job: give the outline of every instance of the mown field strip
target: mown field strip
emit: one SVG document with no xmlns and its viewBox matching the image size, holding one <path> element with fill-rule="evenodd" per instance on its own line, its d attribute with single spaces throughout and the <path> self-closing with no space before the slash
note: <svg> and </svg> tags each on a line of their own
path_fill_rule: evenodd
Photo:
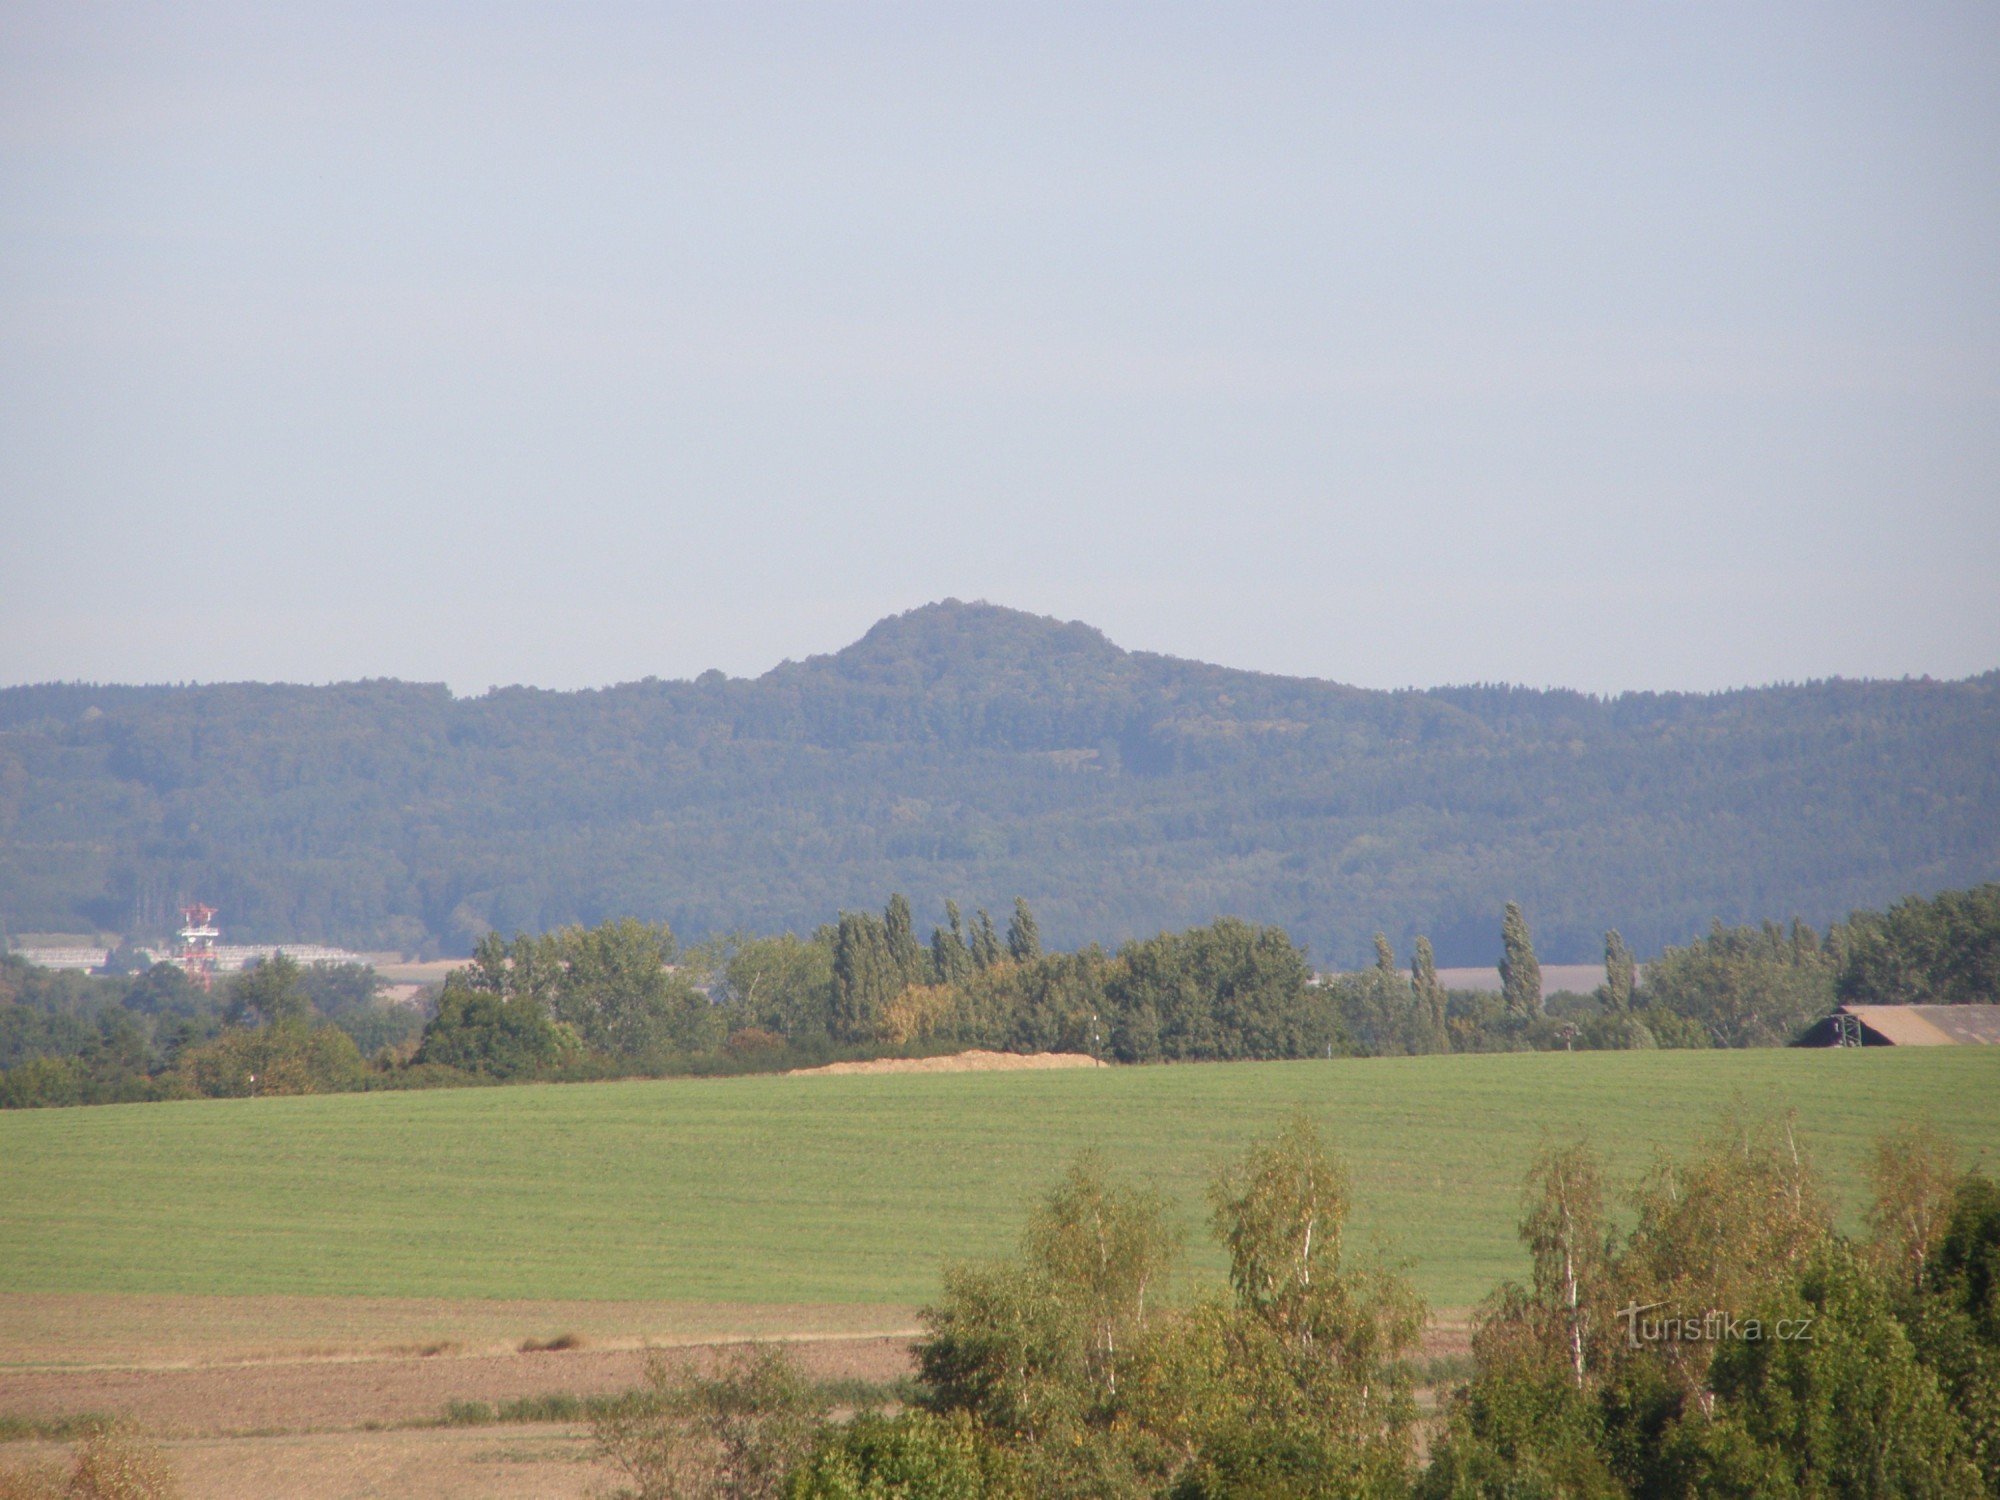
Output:
<svg viewBox="0 0 2000 1500">
<path fill-rule="evenodd" d="M 1796 1108 L 1802 1140 L 1825 1169 L 1853 1223 L 1863 1203 L 1860 1166 L 1875 1135 L 1902 1120 L 1927 1115 L 1991 1167 L 2000 1163 L 2000 1048 L 1911 1051 L 1566 1054 L 1238 1064 L 1030 1073 L 673 1081 L 142 1105 L 0 1115 L 0 1291 L 917 1303 L 934 1293 L 943 1260 L 1000 1251 L 1014 1240 L 1024 1202 L 1087 1145 L 1181 1202 L 1197 1271 L 1219 1264 L 1202 1228 L 1204 1185 L 1217 1165 L 1301 1103 L 1319 1119 L 1354 1174 L 1353 1242 L 1402 1258 L 1435 1304 L 1467 1305 L 1523 1265 L 1514 1237 L 1521 1172 L 1544 1131 L 1586 1128 L 1628 1182 L 1658 1148 L 1683 1146 L 1734 1101 L 1754 1110 Z"/>
</svg>

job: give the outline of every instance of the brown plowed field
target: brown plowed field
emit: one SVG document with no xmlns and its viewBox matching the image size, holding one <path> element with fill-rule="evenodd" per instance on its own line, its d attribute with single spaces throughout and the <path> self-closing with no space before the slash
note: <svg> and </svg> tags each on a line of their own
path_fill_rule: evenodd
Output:
<svg viewBox="0 0 2000 1500">
<path fill-rule="evenodd" d="M 689 1361 L 707 1361 L 720 1347 L 749 1340 L 782 1340 L 811 1375 L 887 1381 L 907 1372 L 914 1310 L 898 1307 L 313 1298 L 0 1295 L 0 1417 L 52 1419 L 89 1413 L 124 1417 L 161 1442 L 190 1500 L 265 1500 L 293 1496 L 569 1497 L 608 1493 L 616 1476 L 592 1461 L 586 1430 L 556 1423 L 445 1429 L 398 1425 L 435 1421 L 449 1403 L 617 1392 L 640 1383 L 649 1347 Z M 62 1459 L 62 1443 L 0 1443 L 0 1471 Z M 567 1334 L 584 1341 L 578 1349 L 523 1354 L 520 1343 Z"/>
<path fill-rule="evenodd" d="M 156 1433 L 186 1436 L 344 1429 L 436 1419 L 451 1401 L 494 1403 L 555 1393 L 610 1394 L 641 1384 L 646 1353 L 636 1349 L 467 1356 L 344 1358 L 173 1368 L 10 1371 L 0 1376 L 0 1409 L 10 1416 L 52 1418 L 84 1412 L 123 1416 Z M 912 1370 L 907 1338 L 835 1338 L 787 1343 L 800 1366 L 812 1376 L 891 1380 Z M 721 1345 L 671 1349 L 670 1356 L 703 1363 Z"/>
<path fill-rule="evenodd" d="M 619 1475 L 593 1460 L 582 1428 L 538 1424 L 487 1428 L 293 1434 L 244 1439 L 173 1439 L 160 1445 L 179 1478 L 184 1500 L 416 1500 L 585 1500 L 614 1492 Z M 0 1470 L 61 1462 L 68 1451 L 58 1444 L 17 1443 L 0 1446 Z"/>
<path fill-rule="evenodd" d="M 640 1383 L 649 1348 L 675 1359 L 704 1363 L 729 1343 L 782 1340 L 812 1376 L 887 1381 L 909 1372 L 914 1310 L 896 1307 L 554 1302 L 466 1302 L 386 1299 L 0 1295 L 0 1417 L 51 1419 L 90 1413 L 127 1418 L 161 1443 L 190 1500 L 275 1500 L 279 1497 L 579 1497 L 610 1492 L 617 1477 L 592 1459 L 586 1429 L 563 1424 L 516 1424 L 463 1428 L 405 1427 L 438 1419 L 448 1403 L 617 1392 Z M 0 1471 L 61 1459 L 65 1445 L 38 1441 L 0 1444 Z M 1424 1343 L 1427 1355 L 1463 1354 L 1467 1345 L 1464 1318 L 1448 1316 L 1434 1323 Z M 584 1340 L 578 1349 L 523 1354 L 520 1343 L 568 1333 Z"/>
<path fill-rule="evenodd" d="M 915 1330 L 916 1309 L 896 1305 L 425 1299 L 409 1298 L 0 1293 L 0 1392 L 15 1371 L 100 1365 L 125 1368 L 414 1355 L 446 1344 L 445 1352 L 464 1355 L 513 1353 L 525 1341 L 575 1333 L 596 1350 L 739 1341 L 767 1337 L 879 1336 Z"/>
</svg>

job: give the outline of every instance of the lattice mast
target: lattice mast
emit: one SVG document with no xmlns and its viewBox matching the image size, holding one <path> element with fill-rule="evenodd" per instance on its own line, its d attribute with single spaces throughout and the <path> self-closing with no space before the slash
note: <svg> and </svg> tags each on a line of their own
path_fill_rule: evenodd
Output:
<svg viewBox="0 0 2000 1500">
<path fill-rule="evenodd" d="M 197 901 L 181 908 L 184 924 L 177 934 L 179 945 L 176 960 L 192 982 L 205 992 L 212 989 L 216 960 L 215 946 L 220 935 L 213 923 L 217 910 Z"/>
</svg>

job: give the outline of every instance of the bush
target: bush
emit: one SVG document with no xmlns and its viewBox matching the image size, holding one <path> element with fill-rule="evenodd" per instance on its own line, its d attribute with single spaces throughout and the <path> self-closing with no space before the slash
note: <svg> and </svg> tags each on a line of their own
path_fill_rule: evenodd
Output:
<svg viewBox="0 0 2000 1500">
<path fill-rule="evenodd" d="M 1100 1496 L 1185 1495 L 1405 1494 L 1410 1476 L 1415 1410 L 1405 1362 L 1422 1324 L 1422 1309 L 1402 1280 L 1379 1269 L 1342 1263 L 1345 1175 L 1303 1116 L 1252 1149 L 1214 1184 L 1212 1228 L 1228 1253 L 1233 1296 L 1177 1305 L 1165 1294 L 1180 1242 L 1165 1200 L 1110 1180 L 1091 1156 L 1080 1160 L 1032 1215 L 1017 1258 L 988 1266 L 947 1268 L 944 1298 L 922 1314 L 928 1332 L 916 1350 L 934 1411 L 961 1416 L 1015 1454 L 1034 1494 Z"/>
<path fill-rule="evenodd" d="M 1528 1500 L 1612 1500 L 1628 1493 L 1612 1471 L 1605 1452 L 1605 1424 L 1599 1407 L 1565 1374 L 1512 1369 L 1485 1373 L 1452 1399 L 1446 1432 L 1415 1492 L 1420 1500 L 1458 1500 L 1498 1494 Z"/>
<path fill-rule="evenodd" d="M 1965 1427 L 1974 1460 L 1984 1476 L 1989 1492 L 2000 1496 L 2000 1189 L 1981 1174 L 1969 1174 L 1957 1187 L 1948 1223 L 1924 1262 L 1921 1288 L 1913 1299 L 1907 1322 L 1920 1356 L 1936 1372 Z"/>
<path fill-rule="evenodd" d="M 84 1102 L 85 1070 L 73 1058 L 38 1057 L 0 1073 L 0 1108 L 27 1108 L 68 1106 Z"/>
<path fill-rule="evenodd" d="M 496 1085 L 503 1081 L 487 1076 L 468 1072 L 442 1064 L 413 1062 L 407 1065 L 373 1068 L 364 1075 L 361 1086 L 363 1091 L 389 1091 Z"/>
<path fill-rule="evenodd" d="M 914 1410 L 892 1418 L 870 1415 L 858 1416 L 845 1426 L 826 1429 L 808 1460 L 790 1476 L 784 1492 L 788 1500 L 1009 1500 L 1030 1495 L 1017 1460 L 986 1437 L 968 1415 L 959 1412 L 945 1417 Z"/>
<path fill-rule="evenodd" d="M 1650 1010 L 1670 1012 L 1705 1029 L 1721 1046 L 1784 1046 L 1834 1005 L 1836 961 L 1813 930 L 1796 921 L 1788 931 L 1769 921 L 1761 927 L 1726 927 L 1718 920 L 1707 935 L 1683 947 L 1669 947 L 1646 965 L 1639 1003 Z M 1649 1019 L 1649 1028 L 1670 1046 L 1660 1027 Z"/>
<path fill-rule="evenodd" d="M 361 1088 L 365 1068 L 357 1047 L 345 1033 L 331 1026 L 310 1027 L 294 1022 L 251 1028 L 232 1028 L 212 1042 L 183 1053 L 175 1070 L 177 1079 L 195 1093 L 207 1097 L 236 1097 L 343 1092 Z"/>
<path fill-rule="evenodd" d="M 1718 1411 L 1712 1421 L 1692 1407 L 1663 1444 L 1649 1490 L 1698 1496 L 1773 1494 L 1936 1497 L 1941 1500 L 1976 1500 L 1985 1492 L 1960 1426 L 1932 1372 L 1919 1363 L 1882 1286 L 1845 1246 L 1828 1246 L 1810 1264 L 1790 1294 L 1761 1309 L 1762 1338 L 1724 1341 L 1709 1376 Z M 1769 1337 L 1782 1318 L 1796 1328 L 1808 1318 L 1807 1337 Z"/>
<path fill-rule="evenodd" d="M 723 1050 L 731 1057 L 742 1060 L 751 1060 L 782 1053 L 787 1049 L 786 1038 L 772 1031 L 755 1026 L 740 1028 L 730 1033 L 725 1040 Z"/>
<path fill-rule="evenodd" d="M 648 1360 L 645 1388 L 591 1414 L 592 1431 L 598 1454 L 616 1464 L 632 1482 L 634 1500 L 777 1500 L 787 1477 L 810 1453 L 827 1406 L 822 1395 L 803 1379 L 781 1349 L 763 1346 L 731 1351 L 713 1376 L 691 1375 L 655 1355 Z"/>
<path fill-rule="evenodd" d="M 333 1024 L 348 1035 L 362 1054 L 371 1056 L 385 1048 L 399 1048 L 416 1040 L 424 1029 L 424 1018 L 413 1006 L 390 1002 L 370 1002 L 340 1012 L 333 1017 Z"/>
<path fill-rule="evenodd" d="M 163 1453 L 117 1425 L 104 1425 L 91 1432 L 77 1448 L 66 1471 L 60 1463 L 0 1473 L 0 1500 L 171 1500 L 180 1493 L 174 1474 Z"/>
<path fill-rule="evenodd" d="M 511 997 L 469 987 L 454 971 L 440 995 L 437 1014 L 424 1029 L 422 1043 L 413 1060 L 417 1065 L 435 1064 L 504 1079 L 532 1077 L 556 1070 L 578 1050 L 574 1034 L 550 1019 L 539 1000 L 530 995 Z"/>
<path fill-rule="evenodd" d="M 1531 1177 L 1522 1231 L 1535 1260 L 1531 1285 L 1507 1284 L 1484 1306 L 1474 1338 L 1475 1378 L 1451 1403 L 1448 1429 L 1418 1490 L 1424 1498 L 1645 1496 L 1650 1499 L 1919 1496 L 1963 1500 L 1986 1493 L 1978 1466 L 1976 1381 L 1955 1386 L 1949 1367 L 1975 1343 L 1963 1296 L 1968 1283 L 1952 1274 L 1959 1218 L 1937 1240 L 1925 1267 L 1932 1289 L 1913 1288 L 1909 1247 L 1863 1253 L 1833 1233 L 1830 1209 L 1784 1121 L 1731 1121 L 1682 1159 L 1662 1159 L 1634 1194 L 1638 1223 L 1618 1242 L 1608 1233 L 1596 1161 L 1584 1147 L 1546 1148 Z M 1872 1218 L 1898 1232 L 1934 1215 L 1935 1189 L 1890 1197 Z M 1908 1168 L 1912 1153 L 1886 1144 L 1882 1160 Z M 1901 1306 L 1919 1328 L 1914 1341 L 1897 1314 Z M 2000 1245 L 2000 1196 L 1996 1194 L 1993 1241 Z"/>
</svg>

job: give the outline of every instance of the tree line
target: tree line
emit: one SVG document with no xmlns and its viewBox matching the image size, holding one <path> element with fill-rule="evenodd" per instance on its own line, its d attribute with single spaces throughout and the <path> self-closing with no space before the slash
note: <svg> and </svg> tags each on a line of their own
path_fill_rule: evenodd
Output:
<svg viewBox="0 0 2000 1500">
<path fill-rule="evenodd" d="M 804 937 L 740 935 L 684 946 L 665 925 L 626 919 L 537 935 L 487 935 L 422 1010 L 383 1001 L 374 971 L 358 964 L 299 965 L 280 953 L 206 996 L 165 963 L 121 980 L 49 973 L 10 957 L 0 963 L 0 1105 L 61 1104 L 194 1096 L 787 1069 L 843 1059 L 966 1050 L 1087 1052 L 1108 1062 L 1143 1063 L 1528 1050 L 1785 1045 L 1839 1001 L 1959 1003 L 1994 996 L 2000 980 L 2000 883 L 1854 914 L 1822 933 L 1801 922 L 1712 930 L 1641 965 L 1617 930 L 1604 934 L 1605 982 L 1589 995 L 1545 993 L 1528 918 L 1516 902 L 1500 914 L 1496 991 L 1447 990 L 1428 938 L 1418 937 L 1407 970 L 1379 932 L 1372 965 L 1350 973 L 1316 974 L 1305 949 L 1281 929 L 1230 918 L 1105 949 L 1047 950 L 1030 904 L 1017 898 L 1004 924 L 946 901 L 943 921 L 921 938 L 907 897 L 892 895 L 881 912 L 849 911 Z"/>
<path fill-rule="evenodd" d="M 385 1001 L 373 968 L 359 963 L 298 963 L 282 953 L 233 977 L 212 994 L 197 987 L 178 966 L 161 962 L 129 976 L 100 976 L 41 969 L 12 954 L 0 956 L 0 1107 L 136 1102 L 167 1098 L 345 1091 L 365 1087 L 388 1074 L 378 1064 L 416 1046 L 425 1022 L 420 1010 Z"/>
</svg>

